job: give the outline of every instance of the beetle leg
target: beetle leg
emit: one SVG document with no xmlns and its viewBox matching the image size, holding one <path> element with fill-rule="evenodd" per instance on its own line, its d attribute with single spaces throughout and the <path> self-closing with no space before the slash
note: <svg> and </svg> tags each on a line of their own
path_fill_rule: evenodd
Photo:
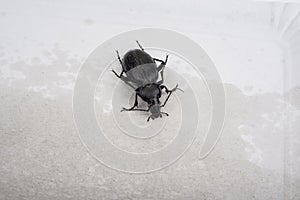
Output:
<svg viewBox="0 0 300 200">
<path fill-rule="evenodd" d="M 165 101 L 161 107 L 164 107 L 166 104 L 172 93 L 177 89 L 183 92 L 184 92 L 182 89 L 178 88 L 178 84 L 176 84 L 176 85 L 173 89 L 169 90 L 165 85 L 162 85 L 161 88 L 166 90 L 166 92 L 168 95 Z"/>
<path fill-rule="evenodd" d="M 118 50 L 116 50 L 117 56 L 119 61 L 123 68 L 123 64 L 119 54 Z"/>
<path fill-rule="evenodd" d="M 166 104 L 172 93 L 173 92 L 169 92 L 169 93 L 165 101 L 161 107 L 164 107 Z"/>
<path fill-rule="evenodd" d="M 120 112 L 127 111 L 142 111 L 147 112 L 150 110 L 148 109 L 141 109 L 135 108 L 131 109 L 130 107 L 130 109 L 124 108 L 122 108 Z"/>
<path fill-rule="evenodd" d="M 122 67 L 122 71 L 119 76 L 113 69 L 112 72 L 119 78 L 121 78 L 124 72 L 124 69 L 122 61 L 119 54 L 118 50 L 116 50 L 117 56 L 120 63 Z"/>
<path fill-rule="evenodd" d="M 169 55 L 166 55 L 165 61 L 161 60 L 162 59 L 153 58 L 154 62 L 155 61 L 161 62 L 161 64 L 158 68 L 159 72 L 162 68 L 162 67 L 166 65 L 168 60 Z"/>
<path fill-rule="evenodd" d="M 164 80 L 164 68 L 163 68 L 160 73 L 161 77 L 161 80 L 156 83 L 160 85 L 163 84 Z"/>
<path fill-rule="evenodd" d="M 160 60 L 158 61 L 162 62 L 157 69 L 159 71 L 160 71 L 161 76 L 161 80 L 156 83 L 161 84 L 164 82 L 164 70 L 168 59 L 168 55 L 166 55 L 166 57 L 165 61 Z M 156 60 L 158 60 L 157 58 Z"/>
<path fill-rule="evenodd" d="M 116 71 L 112 69 L 112 72 L 119 78 L 120 78 L 124 75 L 122 75 L 124 71 L 122 70 L 121 74 L 119 76 L 119 73 L 118 75 Z"/>
<path fill-rule="evenodd" d="M 159 86 L 162 88 L 160 89 L 165 89 L 165 90 L 167 94 L 171 92 L 174 92 L 176 90 L 181 90 L 179 91 L 183 92 L 185 91 L 181 89 L 177 86 L 179 85 L 177 83 L 176 86 L 172 89 L 170 90 L 164 85 Z"/>
<path fill-rule="evenodd" d="M 161 112 L 161 114 L 166 114 L 164 115 L 169 116 L 169 114 L 165 112 Z"/>
<path fill-rule="evenodd" d="M 119 74 L 117 74 L 112 68 L 112 72 L 119 78 L 132 88 L 135 89 L 135 87 L 130 83 L 128 82 L 130 81 L 127 77 L 123 76 L 124 71 L 125 73 L 122 61 L 119 54 L 118 50 L 116 50 L 117 56 L 120 63 L 122 67 L 122 71 L 119 76 Z"/>
<path fill-rule="evenodd" d="M 151 115 L 147 118 L 147 121 L 148 123 L 151 118 L 152 120 Z"/>
<path fill-rule="evenodd" d="M 160 85 L 163 84 L 164 81 L 164 68 L 165 68 L 165 65 L 162 64 L 159 66 L 159 68 L 161 67 L 162 69 L 161 71 L 159 70 L 160 71 L 160 75 L 161 75 L 161 80 L 156 83 Z M 161 66 L 162 66 L 162 67 Z"/>
<path fill-rule="evenodd" d="M 141 49 L 143 52 L 144 50 L 144 49 L 140 44 L 138 40 L 136 40 L 136 41 L 138 45 Z"/>
<path fill-rule="evenodd" d="M 153 59 L 154 61 L 158 61 L 159 62 L 164 63 L 164 61 L 160 59 L 154 58 Z"/>
<path fill-rule="evenodd" d="M 163 63 L 159 65 L 157 69 L 157 71 L 160 71 L 164 69 L 165 67 L 165 63 L 164 65 Z"/>
<path fill-rule="evenodd" d="M 164 85 L 159 86 L 162 88 L 160 89 L 165 89 L 166 93 L 169 94 L 172 90 L 170 90 Z M 177 84 L 173 90 L 176 89 L 178 85 Z"/>
<path fill-rule="evenodd" d="M 118 50 L 116 50 L 117 56 L 120 63 L 122 67 L 122 71 L 120 75 L 121 77 L 124 71 L 124 68 L 123 63 L 120 57 Z"/>
<path fill-rule="evenodd" d="M 135 97 L 135 101 L 133 106 L 131 108 L 127 108 L 129 109 L 123 107 L 121 111 L 121 112 L 124 111 L 130 111 L 134 109 L 134 108 L 138 106 L 138 94 L 136 93 Z"/>
<path fill-rule="evenodd" d="M 135 89 L 135 87 L 130 83 L 128 82 L 131 80 L 127 79 L 129 78 L 122 75 L 123 71 L 119 76 L 114 70 L 111 71 L 119 78 L 132 88 Z"/>
</svg>

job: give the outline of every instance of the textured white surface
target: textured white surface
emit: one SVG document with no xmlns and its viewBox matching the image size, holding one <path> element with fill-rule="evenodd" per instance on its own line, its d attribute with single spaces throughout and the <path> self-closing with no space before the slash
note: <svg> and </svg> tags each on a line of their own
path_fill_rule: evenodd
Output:
<svg viewBox="0 0 300 200">
<path fill-rule="evenodd" d="M 299 143 L 300 94 L 299 83 L 300 46 L 299 27 L 299 5 L 242 1 L 177 1 L 155 1 L 150 2 L 142 1 L 118 2 L 84 1 L 0 1 L 0 136 L 0 199 L 204 199 L 299 199 L 300 176 Z M 117 172 L 105 167 L 91 156 L 80 142 L 73 119 L 72 108 L 72 91 L 78 70 L 85 59 L 95 47 L 113 35 L 136 28 L 147 26 L 171 29 L 183 33 L 197 42 L 204 48 L 215 63 L 225 83 L 227 102 L 227 115 L 223 134 L 213 153 L 202 161 L 197 158 L 202 138 L 198 138 L 189 150 L 180 160 L 170 167 L 154 173 L 142 175 L 133 175 Z"/>
</svg>

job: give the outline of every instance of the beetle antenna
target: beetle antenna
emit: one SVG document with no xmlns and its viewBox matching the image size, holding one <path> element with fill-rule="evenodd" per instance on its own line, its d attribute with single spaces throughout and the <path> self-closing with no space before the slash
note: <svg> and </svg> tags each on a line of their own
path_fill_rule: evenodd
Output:
<svg viewBox="0 0 300 200">
<path fill-rule="evenodd" d="M 169 114 L 165 112 L 161 112 L 161 114 L 166 114 L 164 115 L 169 116 Z"/>
<path fill-rule="evenodd" d="M 184 92 L 184 90 L 178 87 L 177 86 L 177 90 L 178 90 L 182 92 Z"/>
<path fill-rule="evenodd" d="M 138 45 L 141 49 L 143 52 L 144 50 L 144 49 L 140 44 L 138 40 L 136 40 L 136 41 Z"/>
</svg>

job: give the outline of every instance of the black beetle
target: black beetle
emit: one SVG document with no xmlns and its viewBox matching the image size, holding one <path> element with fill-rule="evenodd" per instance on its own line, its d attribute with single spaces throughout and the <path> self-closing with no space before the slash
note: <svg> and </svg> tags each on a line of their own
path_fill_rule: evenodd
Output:
<svg viewBox="0 0 300 200">
<path fill-rule="evenodd" d="M 134 105 L 130 108 L 124 108 L 120 111 L 142 111 L 149 112 L 152 114 L 148 117 L 147 121 L 161 117 L 164 113 L 167 117 L 169 113 L 162 112 L 161 108 L 165 106 L 171 94 L 177 89 L 182 90 L 178 88 L 178 83 L 174 88 L 170 90 L 163 84 L 164 80 L 163 73 L 168 59 L 168 55 L 166 55 L 165 61 L 155 58 L 153 58 L 147 53 L 145 51 L 138 41 L 136 41 L 140 49 L 134 49 L 127 52 L 121 61 L 118 51 L 116 51 L 118 59 L 122 67 L 122 72 L 118 75 L 113 69 L 112 71 L 116 76 L 122 80 L 128 85 L 133 88 L 136 92 Z M 138 96 L 144 101 L 148 103 L 148 109 L 142 109 L 134 108 L 138 106 Z M 162 94 L 163 88 L 168 95 L 162 106 L 159 100 Z M 161 80 L 157 82 L 159 71 L 161 76 Z M 158 67 L 155 61 L 162 63 Z M 125 71 L 126 76 L 122 75 Z"/>
</svg>

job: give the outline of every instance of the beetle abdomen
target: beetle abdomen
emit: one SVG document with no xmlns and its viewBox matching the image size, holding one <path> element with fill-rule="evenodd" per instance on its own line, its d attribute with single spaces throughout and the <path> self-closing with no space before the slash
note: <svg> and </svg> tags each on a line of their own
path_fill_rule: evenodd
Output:
<svg viewBox="0 0 300 200">
<path fill-rule="evenodd" d="M 158 78 L 157 67 L 155 63 L 151 63 L 149 64 L 145 64 L 137 66 L 129 71 L 126 72 L 127 76 L 135 83 L 136 83 L 138 87 L 143 86 L 150 83 L 156 83 L 156 82 Z"/>
<path fill-rule="evenodd" d="M 138 49 L 134 49 L 127 52 L 124 56 L 123 60 L 125 73 L 126 72 L 140 65 L 151 63 L 155 63 L 155 62 L 151 56 L 147 53 L 144 51 Z"/>
</svg>

